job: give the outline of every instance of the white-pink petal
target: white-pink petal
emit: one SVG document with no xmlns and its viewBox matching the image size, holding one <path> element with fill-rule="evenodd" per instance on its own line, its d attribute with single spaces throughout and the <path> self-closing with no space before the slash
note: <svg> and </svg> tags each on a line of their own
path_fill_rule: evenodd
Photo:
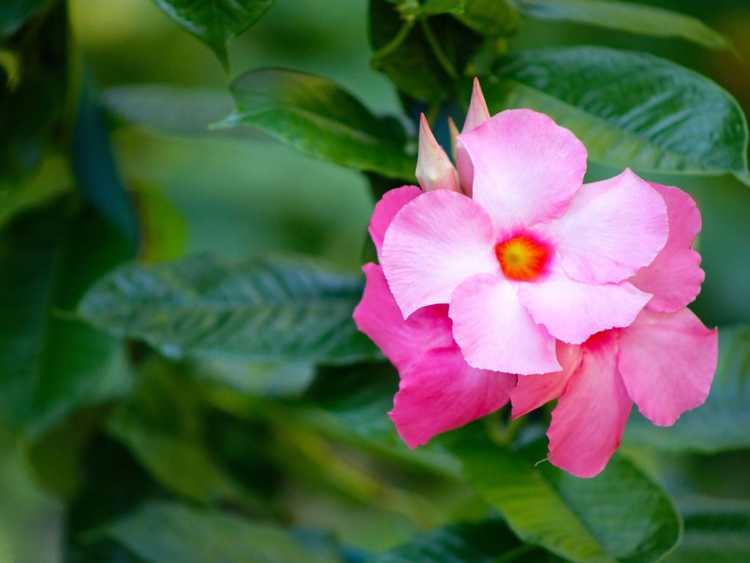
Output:
<svg viewBox="0 0 750 563">
<path fill-rule="evenodd" d="M 515 374 L 539 374 L 559 371 L 561 367 L 556 358 L 554 340 L 544 328 L 535 323 L 519 301 L 516 285 L 506 281 L 499 274 L 474 276 L 459 286 L 454 293 L 450 304 L 449 313 L 453 323 L 453 334 L 467 361 L 473 367 Z"/>
<path fill-rule="evenodd" d="M 520 283 L 519 294 L 521 302 L 529 312 L 536 323 L 545 326 L 551 335 L 558 339 L 571 344 L 581 344 L 594 334 L 608 329 L 630 325 L 652 296 L 643 292 L 627 282 L 616 284 L 589 284 L 573 280 L 562 272 L 553 270 L 546 278 L 535 283 Z"/>
<path fill-rule="evenodd" d="M 577 190 L 581 187 L 586 168 L 586 150 L 582 143 L 568 130 L 559 126 L 549 116 L 530 110 L 520 109 L 501 112 L 479 126 L 459 136 L 459 142 L 469 157 L 473 171 L 473 198 L 488 211 L 498 229 L 508 233 L 518 227 L 528 227 L 562 213 Z M 465 168 L 459 158 L 459 168 Z"/>
<path fill-rule="evenodd" d="M 641 268 L 650 264 L 665 245 L 669 229 L 666 206 L 661 195 L 647 183 L 628 169 L 619 175 L 610 179 L 586 185 L 578 192 L 563 216 L 541 227 L 542 232 L 554 243 L 560 265 L 571 278 L 590 283 L 611 283 L 626 280 Z"/>
<path fill-rule="evenodd" d="M 407 185 L 387 191 L 375 205 L 370 221 L 368 229 L 371 238 L 376 248 L 378 256 L 380 256 L 385 233 L 393 218 L 404 205 L 419 196 L 422 192 L 419 187 Z"/>
<path fill-rule="evenodd" d="M 618 447 L 631 409 L 632 403 L 617 371 L 617 345 L 616 332 L 612 331 L 596 337 L 596 344 L 584 346 L 581 364 L 570 379 L 552 414 L 552 419 L 547 434 L 549 441 L 549 461 L 554 465 L 576 476 L 586 478 L 595 476 L 602 471 Z"/>
<path fill-rule="evenodd" d="M 405 318 L 423 306 L 449 302 L 454 289 L 465 280 L 474 275 L 499 271 L 499 265 L 494 254 L 495 231 L 491 220 L 481 207 L 464 195 L 446 190 L 436 190 L 421 195 L 406 205 L 397 213 L 386 232 L 381 254 L 381 263 L 391 291 Z"/>
<path fill-rule="evenodd" d="M 650 265 L 638 271 L 630 281 L 639 288 L 654 295 L 647 307 L 653 310 L 664 312 L 676 311 L 686 306 L 695 299 L 706 276 L 700 267 L 701 257 L 692 247 L 695 239 L 701 228 L 701 219 L 700 212 L 694 200 L 686 193 L 679 189 L 651 183 L 652 187 L 658 191 L 666 203 L 669 221 L 669 235 L 665 246 Z"/>
<path fill-rule="evenodd" d="M 648 310 L 643 311 L 634 324 L 622 331 L 620 338 L 619 368 L 629 395 L 637 405 L 641 413 L 653 423 L 660 426 L 671 426 L 684 412 L 702 405 L 708 396 L 717 366 L 718 342 L 717 330 L 708 330 L 690 310 L 684 309 L 674 313 L 659 313 Z"/>
<path fill-rule="evenodd" d="M 409 447 L 413 448 L 426 443 L 437 434 L 460 427 L 497 410 L 508 402 L 511 389 L 515 386 L 516 376 L 476 369 L 467 365 L 456 345 L 452 347 L 429 351 L 402 373 L 399 390 L 395 397 L 393 410 L 389 413 L 400 435 Z"/>
</svg>

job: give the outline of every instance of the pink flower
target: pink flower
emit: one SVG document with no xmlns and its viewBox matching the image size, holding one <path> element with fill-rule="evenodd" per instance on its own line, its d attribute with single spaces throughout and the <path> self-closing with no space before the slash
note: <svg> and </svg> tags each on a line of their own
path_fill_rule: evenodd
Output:
<svg viewBox="0 0 750 563">
<path fill-rule="evenodd" d="M 422 118 L 417 176 L 426 192 L 410 190 L 408 200 L 394 210 L 387 228 L 382 231 L 380 261 L 390 290 L 405 320 L 425 307 L 447 304 L 454 337 L 467 363 L 474 368 L 516 374 L 554 373 L 562 369 L 556 355 L 556 340 L 578 345 L 600 330 L 629 326 L 652 296 L 627 280 L 651 263 L 666 243 L 668 230 L 667 211 L 661 194 L 628 170 L 612 179 L 582 186 L 587 154 L 579 139 L 545 115 L 529 110 L 507 110 L 490 118 L 477 82 L 466 124 L 456 143 L 458 175 Z M 392 201 L 405 196 L 390 192 L 384 197 Z M 648 289 L 656 281 L 646 279 L 642 285 Z"/>
<path fill-rule="evenodd" d="M 411 448 L 425 443 L 436 434 L 462 426 L 511 402 L 515 418 L 559 397 L 550 428 L 550 461 L 574 474 L 588 477 L 600 472 L 618 445 L 633 401 L 654 424 L 671 425 L 681 413 L 702 403 L 708 394 L 716 363 L 716 332 L 707 330 L 685 307 L 698 294 L 703 278 L 699 256 L 691 247 L 700 227 L 700 215 L 692 199 L 678 189 L 647 183 L 628 170 L 609 180 L 583 185 L 587 151 L 574 135 L 542 114 L 527 110 L 509 110 L 490 117 L 477 81 L 462 134 L 454 136 L 457 171 L 422 117 L 416 175 L 422 187 L 405 186 L 387 192 L 375 207 L 369 229 L 381 266 L 365 265 L 366 289 L 353 317 L 361 331 L 368 334 L 400 372 L 400 386 L 390 415 L 401 437 Z"/>
<path fill-rule="evenodd" d="M 602 332 L 592 337 L 581 346 L 559 345 L 558 352 L 562 367 L 560 373 L 523 377 L 512 393 L 513 418 L 519 417 L 551 400 L 558 399 L 548 433 L 550 462 L 579 477 L 593 477 L 601 471 L 619 445 L 633 402 L 644 416 L 658 426 L 671 426 L 683 412 L 701 405 L 707 399 L 716 368 L 718 348 L 717 330 L 708 330 L 686 307 L 698 294 L 704 275 L 699 266 L 701 257 L 691 248 L 700 228 L 700 214 L 692 198 L 679 189 L 653 184 L 667 204 L 670 228 L 668 243 L 654 261 L 631 278 L 631 283 L 653 293 L 653 298 L 630 327 Z"/>
<path fill-rule="evenodd" d="M 501 408 L 509 401 L 510 393 L 516 382 L 516 376 L 473 368 L 467 364 L 453 338 L 446 305 L 434 305 L 423 308 L 404 320 L 389 290 L 381 268 L 374 264 L 366 264 L 364 268 L 366 283 L 364 294 L 354 313 L 356 325 L 373 340 L 399 371 L 400 385 L 390 416 L 404 442 L 412 448 L 426 443 L 436 434 L 457 428 Z M 380 202 L 373 215 L 370 228 L 371 235 L 379 250 L 383 231 L 393 210 L 420 193 L 419 188 L 408 186 L 389 192 Z"/>
</svg>

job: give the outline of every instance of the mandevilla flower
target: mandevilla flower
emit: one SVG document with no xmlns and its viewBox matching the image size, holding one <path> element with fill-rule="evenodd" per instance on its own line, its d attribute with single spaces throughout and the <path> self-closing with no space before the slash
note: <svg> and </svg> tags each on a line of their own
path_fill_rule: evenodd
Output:
<svg viewBox="0 0 750 563">
<path fill-rule="evenodd" d="M 353 318 L 397 367 L 402 381 L 390 414 L 403 440 L 412 447 L 502 407 L 511 397 L 516 417 L 560 396 L 550 428 L 550 461 L 579 476 L 598 474 L 617 447 L 633 400 L 655 424 L 672 424 L 681 413 L 705 401 L 716 364 L 716 333 L 708 330 L 684 307 L 698 295 L 703 278 L 699 256 L 691 247 L 700 226 L 700 216 L 692 199 L 678 189 L 650 184 L 628 170 L 609 180 L 583 185 L 587 156 L 583 143 L 544 114 L 528 110 L 508 110 L 490 117 L 477 81 L 462 133 L 454 139 L 457 171 L 422 117 L 416 174 L 422 189 L 409 185 L 386 192 L 374 210 L 369 229 L 382 266 L 366 265 L 367 286 Z"/>
</svg>

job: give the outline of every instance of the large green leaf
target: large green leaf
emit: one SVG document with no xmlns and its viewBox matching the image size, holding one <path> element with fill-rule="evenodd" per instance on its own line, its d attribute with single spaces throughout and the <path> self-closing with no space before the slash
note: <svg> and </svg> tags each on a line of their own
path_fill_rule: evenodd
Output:
<svg viewBox="0 0 750 563">
<path fill-rule="evenodd" d="M 103 532 L 124 545 L 131 551 L 149 563 L 215 563 L 232 562 L 255 563 L 332 563 L 340 560 L 332 554 L 315 552 L 297 541 L 284 529 L 267 524 L 255 523 L 223 512 L 194 509 L 174 503 L 153 502 L 145 505 L 134 513 L 108 526 Z"/>
<path fill-rule="evenodd" d="M 3 0 L 2 6 L 0 6 L 0 38 L 10 35 L 16 31 L 31 17 L 38 13 L 50 3 L 50 0 Z"/>
<path fill-rule="evenodd" d="M 527 16 L 540 19 L 569 21 L 594 25 L 644 35 L 660 37 L 679 37 L 715 49 L 729 48 L 729 44 L 725 38 L 699 20 L 690 16 L 656 7 L 609 0 L 515 0 L 522 13 Z"/>
<path fill-rule="evenodd" d="M 539 545 L 565 558 L 579 562 L 602 562 L 625 561 L 632 563 L 656 561 L 674 547 L 680 538 L 681 528 L 679 517 L 666 493 L 631 463 L 617 455 L 599 476 L 593 479 L 578 479 L 546 463 L 534 463 L 544 458 L 545 446 L 538 441 L 522 451 L 515 451 L 492 444 L 485 438 L 477 426 L 466 428 L 452 450 L 462 460 L 464 477 L 493 506 L 497 508 L 517 535 L 526 542 Z"/>
<path fill-rule="evenodd" d="M 267 10 L 272 4 L 274 0 L 153 0 L 161 9 L 181 26 L 204 42 L 213 50 L 224 66 L 228 68 L 227 41 L 232 38 L 239 35 L 255 23 Z"/>
<path fill-rule="evenodd" d="M 457 524 L 437 529 L 429 533 L 416 536 L 409 542 L 376 557 L 371 563 L 495 563 L 499 561 L 528 562 L 538 562 L 547 560 L 542 550 L 531 546 L 526 546 L 517 539 L 501 519 L 489 519 L 479 522 Z"/>
<path fill-rule="evenodd" d="M 362 288 L 360 277 L 329 272 L 306 261 L 255 259 L 233 265 L 205 254 L 178 262 L 152 267 L 133 265 L 121 268 L 99 282 L 84 298 L 79 309 L 81 316 L 97 326 L 114 334 L 144 340 L 172 357 L 188 355 L 259 360 L 342 362 L 377 356 L 375 348 L 366 337 L 357 331 L 351 317 Z"/>
<path fill-rule="evenodd" d="M 0 240 L 0 268 L 4 272 L 0 284 L 0 336 L 0 416 L 18 429 L 33 433 L 43 430 L 82 404 L 89 404 L 122 391 L 129 381 L 124 365 L 124 351 L 118 341 L 96 331 L 85 323 L 67 318 L 64 314 L 74 309 L 79 297 L 92 281 L 127 255 L 125 244 L 105 222 L 88 212 L 71 216 L 63 199 L 43 212 L 23 215 L 6 228 Z"/>
<path fill-rule="evenodd" d="M 316 76 L 287 70 L 268 69 L 248 72 L 236 79 L 231 87 L 237 107 L 236 112 L 223 123 L 224 127 L 251 126 L 259 129 L 311 156 L 358 169 L 372 171 L 394 178 L 410 178 L 414 177 L 415 157 L 405 151 L 405 137 L 399 124 L 393 121 L 376 117 L 355 98 L 331 80 Z"/>
<path fill-rule="evenodd" d="M 488 102 L 493 110 L 512 107 L 527 107 L 545 112 L 570 129 L 586 144 L 590 159 L 620 168 L 630 167 L 643 172 L 664 172 L 706 174 L 733 173 L 745 181 L 749 181 L 747 160 L 748 132 L 746 120 L 736 101 L 718 86 L 706 78 L 666 60 L 647 54 L 594 47 L 574 47 L 526 51 L 512 57 L 498 68 L 493 77 L 483 83 Z"/>
<path fill-rule="evenodd" d="M 641 416 L 631 418 L 626 433 L 626 440 L 631 443 L 648 445 L 667 450 L 689 450 L 703 452 L 715 452 L 726 450 L 750 448 L 750 410 L 748 406 L 750 402 L 750 326 L 740 326 L 720 329 L 719 359 L 718 367 L 709 397 L 704 405 L 683 415 L 671 428 L 657 428 Z"/>
<path fill-rule="evenodd" d="M 671 563 L 734 563 L 742 561 L 750 561 L 750 502 L 741 500 L 699 497 L 681 501 L 679 505 L 685 521 L 685 533 L 679 548 L 667 559 Z"/>
</svg>

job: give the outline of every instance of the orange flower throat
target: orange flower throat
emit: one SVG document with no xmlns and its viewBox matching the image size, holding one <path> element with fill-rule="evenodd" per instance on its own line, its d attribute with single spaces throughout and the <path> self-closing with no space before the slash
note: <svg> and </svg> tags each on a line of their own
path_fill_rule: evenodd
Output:
<svg viewBox="0 0 750 563">
<path fill-rule="evenodd" d="M 531 236 L 523 234 L 514 236 L 500 243 L 495 246 L 495 253 L 506 278 L 518 281 L 532 281 L 544 273 L 550 257 L 550 252 L 547 245 Z"/>
</svg>

